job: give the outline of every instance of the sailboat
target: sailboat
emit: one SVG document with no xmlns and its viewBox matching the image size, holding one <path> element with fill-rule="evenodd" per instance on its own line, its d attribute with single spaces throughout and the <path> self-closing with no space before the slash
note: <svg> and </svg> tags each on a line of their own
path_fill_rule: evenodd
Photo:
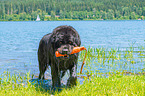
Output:
<svg viewBox="0 0 145 96">
<path fill-rule="evenodd" d="M 40 21 L 40 18 L 38 14 L 37 17 L 36 21 Z"/>
</svg>

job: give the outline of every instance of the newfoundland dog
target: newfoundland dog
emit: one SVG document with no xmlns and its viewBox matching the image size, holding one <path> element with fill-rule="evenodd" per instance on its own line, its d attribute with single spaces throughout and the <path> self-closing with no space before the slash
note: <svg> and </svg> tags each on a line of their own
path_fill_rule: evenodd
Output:
<svg viewBox="0 0 145 96">
<path fill-rule="evenodd" d="M 52 81 L 52 86 L 53 88 L 60 87 L 61 85 L 61 79 L 65 74 L 68 69 L 70 73 L 70 76 L 68 80 L 67 81 L 67 85 L 70 87 L 76 85 L 77 77 L 77 62 L 79 53 L 72 54 L 70 55 L 71 51 L 72 53 L 73 47 L 75 47 L 80 46 L 81 42 L 80 37 L 78 33 L 73 27 L 64 25 L 65 26 L 60 26 L 54 29 L 53 32 L 46 35 L 42 38 L 39 44 L 38 54 L 39 68 L 40 73 L 39 74 L 39 79 L 44 79 L 44 74 L 48 66 L 50 65 L 51 69 Z M 62 54 L 67 54 L 67 56 L 57 57 L 55 56 L 55 52 L 57 51 Z"/>
</svg>

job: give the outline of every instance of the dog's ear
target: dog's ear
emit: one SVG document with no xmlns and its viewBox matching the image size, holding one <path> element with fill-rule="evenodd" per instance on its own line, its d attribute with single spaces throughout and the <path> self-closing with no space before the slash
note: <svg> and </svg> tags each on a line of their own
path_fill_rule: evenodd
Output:
<svg viewBox="0 0 145 96">
<path fill-rule="evenodd" d="M 51 44 L 54 44 L 56 39 L 56 36 L 53 34 L 51 37 L 50 42 L 51 40 Z"/>
<path fill-rule="evenodd" d="M 79 35 L 77 36 L 76 37 L 75 41 L 77 45 L 78 46 L 82 45 L 81 44 L 80 36 Z"/>
</svg>

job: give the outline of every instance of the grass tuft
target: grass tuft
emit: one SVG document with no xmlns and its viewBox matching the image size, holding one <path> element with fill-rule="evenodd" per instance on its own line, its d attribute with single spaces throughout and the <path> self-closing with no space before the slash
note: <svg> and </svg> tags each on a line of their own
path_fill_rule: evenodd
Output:
<svg viewBox="0 0 145 96">
<path fill-rule="evenodd" d="M 67 88 L 63 87 L 62 91 L 58 92 L 58 91 L 53 92 L 50 88 L 45 88 L 41 82 L 42 81 L 38 81 L 38 83 L 33 84 L 35 83 L 30 82 L 31 78 L 29 77 L 33 78 L 34 74 L 31 75 L 30 72 L 29 72 L 22 76 L 19 74 L 20 75 L 13 74 L 13 75 L 8 72 L 5 71 L 1 76 L 0 81 L 0 96 L 47 96 L 51 95 L 60 96 L 97 96 L 101 95 L 114 96 L 145 96 L 145 49 L 142 45 L 141 47 L 135 47 L 137 48 L 132 47 L 124 49 L 115 49 L 95 48 L 88 48 L 88 52 L 85 63 L 83 71 L 83 75 L 90 75 L 92 76 L 88 78 L 84 78 L 83 84 L 77 84 L 77 86 L 71 88 Z M 84 58 L 85 51 L 82 51 L 79 56 L 79 60 L 78 64 L 80 67 Z M 79 66 L 78 69 L 79 71 Z"/>
<path fill-rule="evenodd" d="M 64 89 L 60 92 L 56 91 L 57 92 L 53 92 L 53 95 L 58 96 L 94 96 L 98 95 L 113 96 L 125 96 L 125 95 L 129 96 L 133 95 L 134 96 L 144 96 L 145 94 L 145 75 L 132 75 L 128 76 L 124 75 L 118 75 L 114 74 L 112 75 L 107 76 L 109 77 L 101 76 L 95 76 L 88 79 L 86 78 L 83 82 L 83 84 L 78 84 L 77 86 L 70 88 L 62 88 Z M 41 85 L 36 86 L 36 85 L 31 84 L 27 79 L 27 85 L 25 85 L 19 81 L 21 78 L 20 76 L 16 77 L 18 76 L 13 75 L 11 79 L 9 79 L 5 77 L 4 79 L 0 80 L 1 84 L 0 89 L 0 95 L 3 96 L 41 96 L 47 96 L 52 95 L 52 91 L 50 90 L 46 90 L 41 87 Z M 28 77 L 30 75 L 28 74 L 24 77 Z M 14 81 L 16 80 L 17 82 Z"/>
</svg>

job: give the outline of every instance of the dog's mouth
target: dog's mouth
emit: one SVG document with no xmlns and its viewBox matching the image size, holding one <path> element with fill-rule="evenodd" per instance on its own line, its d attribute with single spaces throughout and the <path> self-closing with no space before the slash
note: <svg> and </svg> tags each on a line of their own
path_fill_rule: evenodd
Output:
<svg viewBox="0 0 145 96">
<path fill-rule="evenodd" d="M 56 57 L 59 59 L 65 60 L 69 59 L 70 56 L 68 55 L 63 55 L 65 56 Z"/>
<path fill-rule="evenodd" d="M 62 59 L 68 59 L 69 57 L 69 55 L 66 55 L 62 56 Z"/>
<path fill-rule="evenodd" d="M 69 55 L 64 55 L 66 56 L 62 56 L 65 58 L 69 57 Z"/>
</svg>

